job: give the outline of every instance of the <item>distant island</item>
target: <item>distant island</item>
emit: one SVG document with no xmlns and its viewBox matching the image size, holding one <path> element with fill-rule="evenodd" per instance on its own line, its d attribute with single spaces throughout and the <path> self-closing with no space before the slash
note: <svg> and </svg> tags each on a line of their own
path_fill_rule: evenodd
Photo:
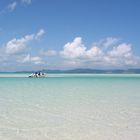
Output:
<svg viewBox="0 0 140 140">
<path fill-rule="evenodd" d="M 48 69 L 40 70 L 39 71 L 47 73 L 88 73 L 103 74 L 101 73 L 108 74 L 126 74 L 124 73 L 129 74 L 140 74 L 140 69 L 105 69 L 107 70 L 103 69 L 90 69 L 76 68 L 78 69 L 64 70 L 56 70 L 58 69 L 52 70 L 50 69 L 46 70 Z M 24 72 L 30 72 L 30 73 L 35 71 L 21 71 L 19 72 L 18 70 L 19 73 Z"/>
</svg>

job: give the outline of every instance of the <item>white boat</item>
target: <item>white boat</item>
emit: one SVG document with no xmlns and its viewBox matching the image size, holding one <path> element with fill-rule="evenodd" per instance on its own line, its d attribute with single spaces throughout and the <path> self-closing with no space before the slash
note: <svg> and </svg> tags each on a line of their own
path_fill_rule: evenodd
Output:
<svg viewBox="0 0 140 140">
<path fill-rule="evenodd" d="M 40 72 L 36 72 L 31 74 L 27 77 L 32 78 L 41 78 L 46 77 L 47 74 L 45 73 Z"/>
</svg>

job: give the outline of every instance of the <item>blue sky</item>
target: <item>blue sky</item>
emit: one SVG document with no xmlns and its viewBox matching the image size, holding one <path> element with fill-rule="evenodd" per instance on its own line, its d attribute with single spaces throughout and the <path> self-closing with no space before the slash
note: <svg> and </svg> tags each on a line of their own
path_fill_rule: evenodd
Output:
<svg viewBox="0 0 140 140">
<path fill-rule="evenodd" d="M 125 68 L 140 68 L 140 7 L 140 0 L 1 0 L 0 3 L 0 62 L 1 64 L 0 71 L 34 70 L 43 69 L 61 69 L 84 68 L 114 69 Z"/>
</svg>

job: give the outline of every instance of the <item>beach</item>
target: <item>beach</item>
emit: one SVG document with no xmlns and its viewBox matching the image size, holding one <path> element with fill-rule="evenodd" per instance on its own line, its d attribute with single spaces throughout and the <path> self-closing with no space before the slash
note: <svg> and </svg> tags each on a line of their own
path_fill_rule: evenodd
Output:
<svg viewBox="0 0 140 140">
<path fill-rule="evenodd" d="M 50 74 L 45 78 L 28 78 L 28 74 L 24 73 L 20 74 L 12 73 L 1 73 L 0 76 L 0 140 L 139 140 L 140 138 L 140 75 L 138 74 Z"/>
</svg>

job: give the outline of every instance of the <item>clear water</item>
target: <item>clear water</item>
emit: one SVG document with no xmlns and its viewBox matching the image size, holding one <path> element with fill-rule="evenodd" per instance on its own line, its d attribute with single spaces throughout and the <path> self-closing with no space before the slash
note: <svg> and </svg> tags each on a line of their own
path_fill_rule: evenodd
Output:
<svg viewBox="0 0 140 140">
<path fill-rule="evenodd" d="M 0 76 L 0 140 L 140 140 L 140 75 L 112 75 L 72 74 L 49 74 L 47 78 L 27 78 L 27 74 L 8 74 L 2 73 Z"/>
</svg>

